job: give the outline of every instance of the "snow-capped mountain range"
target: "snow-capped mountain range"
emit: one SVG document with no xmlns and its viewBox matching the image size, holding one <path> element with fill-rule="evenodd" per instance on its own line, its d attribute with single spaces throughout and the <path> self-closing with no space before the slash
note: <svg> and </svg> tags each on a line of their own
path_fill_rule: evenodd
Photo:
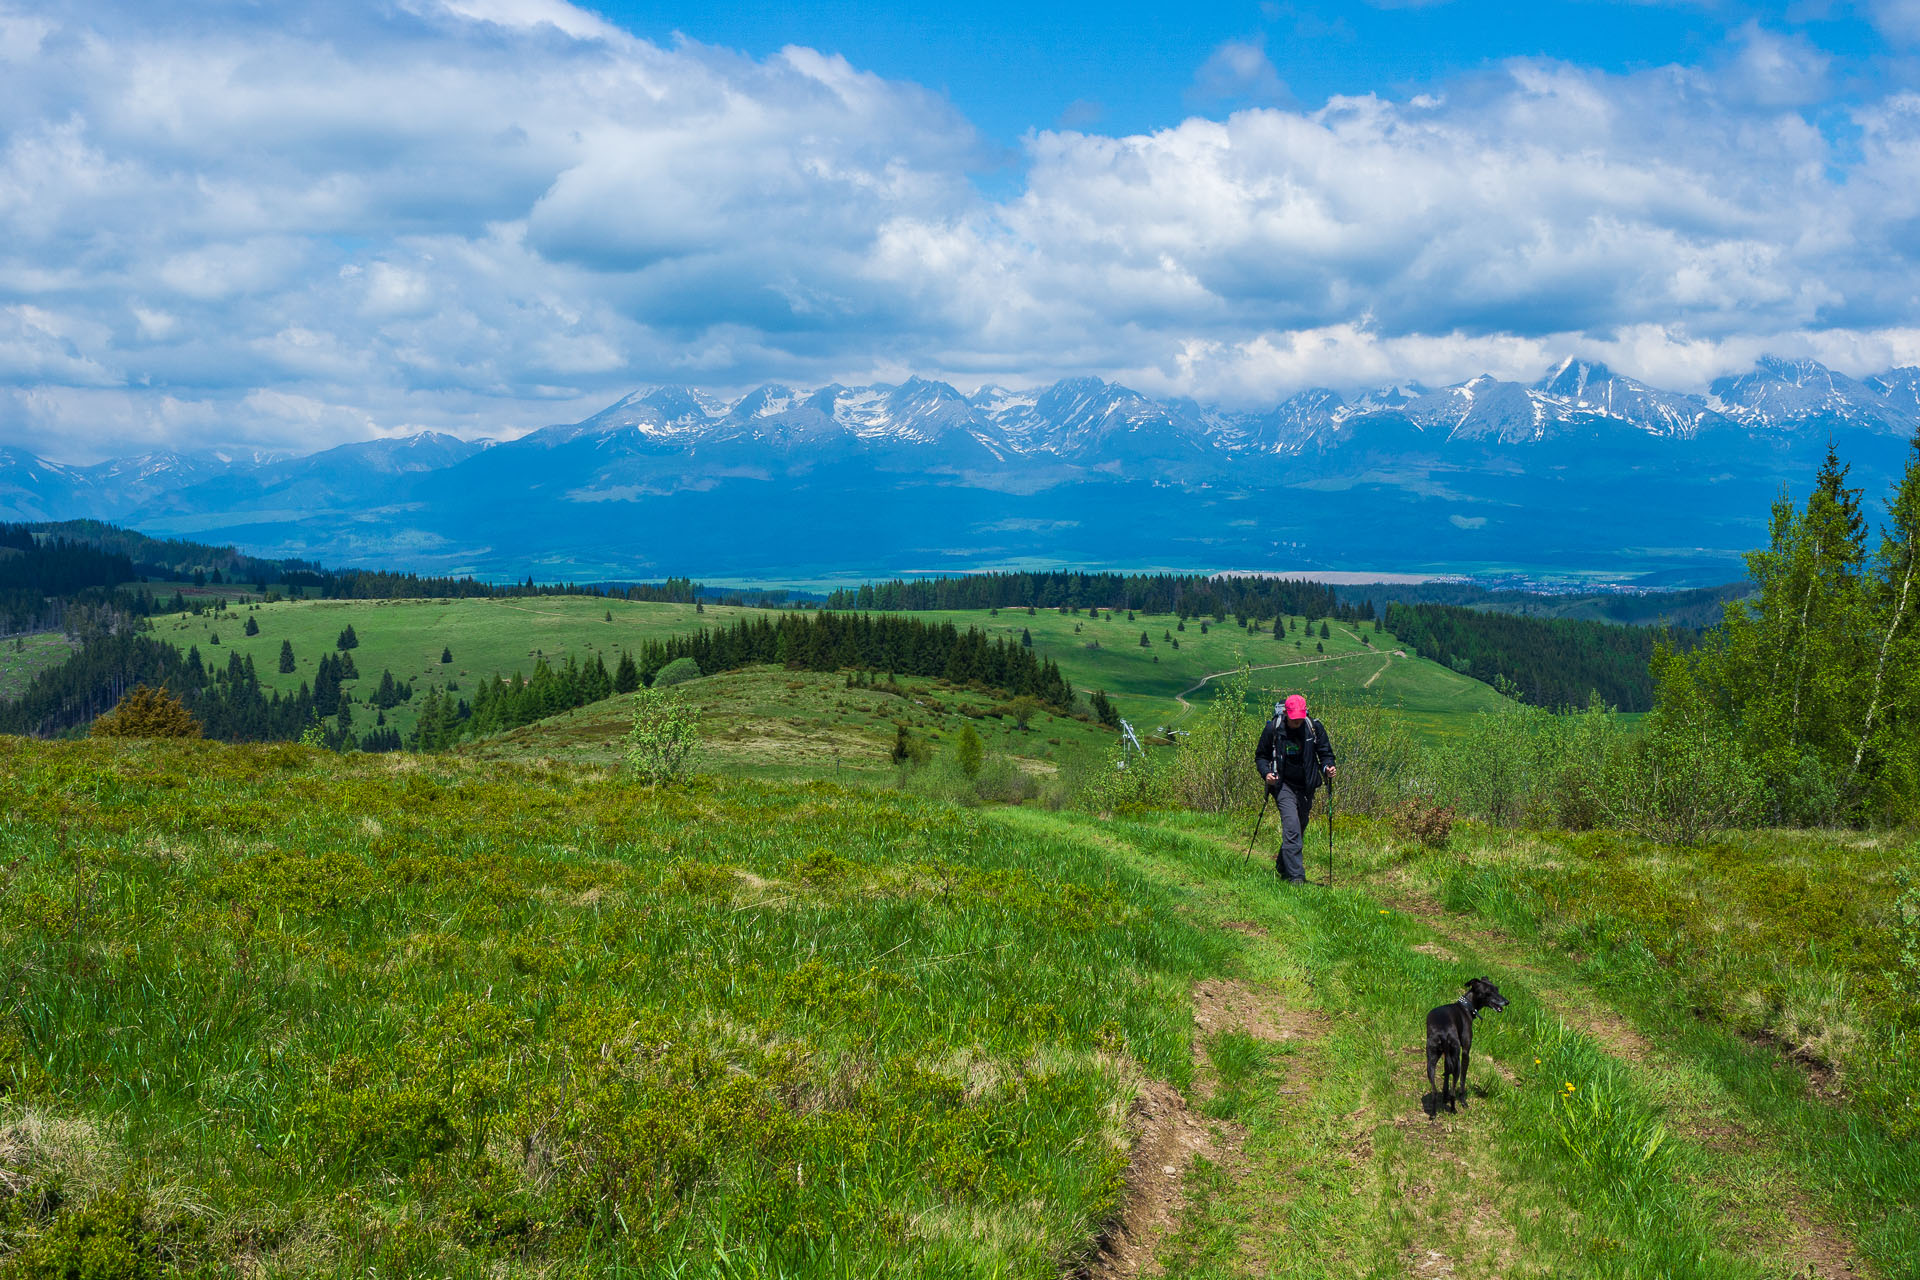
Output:
<svg viewBox="0 0 1920 1280">
<path fill-rule="evenodd" d="M 1123 440 L 1142 439 L 1178 453 L 1305 453 L 1333 438 L 1347 438 L 1373 419 L 1398 419 L 1436 438 L 1519 444 L 1598 430 L 1636 430 L 1660 437 L 1689 439 L 1711 430 L 1780 431 L 1818 420 L 1907 435 L 1920 427 L 1920 368 L 1899 368 L 1859 381 L 1812 362 L 1765 359 L 1750 373 L 1718 380 L 1706 396 L 1659 390 L 1595 363 L 1568 358 L 1532 385 L 1485 376 L 1436 390 L 1413 383 L 1383 388 L 1348 400 L 1329 388 L 1307 389 L 1266 412 L 1211 410 L 1185 399 L 1161 400 L 1094 378 L 1070 378 L 1041 389 L 1017 392 L 990 385 L 967 396 L 948 384 L 915 378 L 896 386 L 827 386 L 811 392 L 769 384 L 729 403 L 680 386 L 638 391 L 584 421 L 533 433 L 524 442 L 556 444 L 627 431 L 647 439 L 693 446 L 747 441 L 779 447 L 805 446 L 829 440 L 952 446 L 970 443 L 992 457 L 1046 456 L 1062 460 L 1095 460 Z"/>
<path fill-rule="evenodd" d="M 499 442 L 434 434 L 350 444 L 311 455 L 162 453 L 73 467 L 0 446 L 0 519 L 106 518 L 161 534 L 224 535 L 252 550 L 346 562 L 502 572 L 621 577 L 660 572 L 789 576 L 829 566 L 858 574 L 1048 559 L 1169 563 L 1166 541 L 1186 544 L 1191 567 L 1254 567 L 1283 555 L 1307 568 L 1335 563 L 1324 538 L 1280 536 L 1363 514 L 1380 568 L 1455 563 L 1469 547 L 1474 562 L 1615 555 L 1624 536 L 1643 564 L 1677 553 L 1736 565 L 1780 484 L 1799 484 L 1832 439 L 1869 484 L 1893 473 L 1920 424 L 1920 368 L 1898 368 L 1858 381 L 1813 362 L 1770 359 L 1697 395 L 1658 389 L 1588 361 L 1566 359 L 1530 385 L 1483 376 L 1440 389 L 1402 383 L 1349 398 L 1327 388 L 1304 391 L 1265 411 L 1229 410 L 1151 396 L 1092 377 L 1022 391 L 988 386 L 968 394 L 937 380 L 807 390 L 769 384 L 730 400 L 685 387 L 643 388 L 586 419 Z M 1285 495 L 1285 517 L 1247 515 L 1245 500 Z M 1173 520 L 1158 542 L 1131 523 L 1143 509 Z M 856 533 L 889 512 L 896 523 Z M 1620 529 L 1622 504 L 1641 518 Z"/>
</svg>

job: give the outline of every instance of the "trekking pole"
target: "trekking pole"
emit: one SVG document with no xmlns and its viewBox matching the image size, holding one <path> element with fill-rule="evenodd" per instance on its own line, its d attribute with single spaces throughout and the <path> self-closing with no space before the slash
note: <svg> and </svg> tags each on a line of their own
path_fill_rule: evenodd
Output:
<svg viewBox="0 0 1920 1280">
<path fill-rule="evenodd" d="M 1243 858 L 1243 865 L 1248 861 L 1257 841 L 1257 837 L 1260 826 L 1268 801 L 1272 795 L 1271 791 L 1263 790 L 1263 798 L 1246 854 Z"/>
<path fill-rule="evenodd" d="M 1335 799 L 1334 780 L 1330 775 L 1327 780 L 1329 793 L 1328 801 L 1329 869 L 1328 887 L 1332 888 L 1334 881 L 1334 839 Z"/>
</svg>

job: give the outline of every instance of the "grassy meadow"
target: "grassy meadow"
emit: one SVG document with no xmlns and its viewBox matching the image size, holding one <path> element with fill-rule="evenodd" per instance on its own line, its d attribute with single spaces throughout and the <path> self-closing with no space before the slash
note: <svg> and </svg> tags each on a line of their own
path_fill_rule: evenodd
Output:
<svg viewBox="0 0 1920 1280">
<path fill-rule="evenodd" d="M 20 697 L 36 674 L 64 663 L 73 652 L 74 644 L 64 635 L 57 633 L 42 633 L 15 637 L 0 642 L 0 700 Z"/>
<path fill-rule="evenodd" d="M 314 680 L 318 663 L 348 625 L 353 626 L 360 646 L 352 652 L 359 680 L 346 682 L 363 706 L 356 728 L 372 727 L 364 703 L 385 669 L 414 684 L 416 701 L 386 711 L 387 721 L 405 736 L 415 727 L 417 700 L 429 687 L 452 684 L 462 696 L 491 675 L 531 674 L 536 661 L 603 660 L 611 670 L 622 649 L 759 614 L 759 610 L 714 605 L 697 614 L 693 606 L 557 596 L 508 599 L 363 601 L 286 600 L 270 604 L 231 604 L 226 613 L 160 615 L 153 619 L 154 636 L 182 648 L 198 646 L 204 660 L 223 667 L 232 651 L 251 657 L 264 687 L 289 694 Z M 1267 629 L 1251 634 L 1233 624 L 1189 619 L 1182 631 L 1172 615 L 1100 615 L 978 610 L 911 614 L 930 623 L 945 622 L 1016 640 L 1029 631 L 1037 653 L 1055 661 L 1078 690 L 1105 689 L 1138 730 L 1180 725 L 1215 689 L 1207 677 L 1249 663 L 1261 699 L 1296 690 L 1393 707 L 1424 735 L 1449 733 L 1459 713 L 1495 706 L 1499 697 L 1490 687 L 1423 658 L 1396 655 L 1393 637 L 1356 626 L 1329 624 L 1329 638 L 1305 635 L 1305 618 L 1289 618 L 1289 637 L 1276 642 Z M 297 664 L 293 674 L 278 673 L 281 642 L 291 642 Z M 15 656 L 0 652 L 0 679 L 6 679 Z M 260 625 L 256 637 L 242 633 L 249 616 Z M 452 654 L 452 664 L 439 662 L 443 648 Z"/>
<path fill-rule="evenodd" d="M 1030 807 L 965 808 L 869 787 L 724 776 L 656 792 L 595 763 L 330 754 L 305 747 L 0 741 L 0 916 L 10 1005 L 0 1038 L 0 1274 L 331 1276 L 1032 1276 L 1129 1274 L 1116 1258 L 1177 1276 L 1905 1276 L 1920 1258 L 1920 1154 L 1886 929 L 1904 848 L 1844 835 L 1756 833 L 1683 850 L 1612 837 L 1456 828 L 1442 849 L 1407 842 L 1386 822 L 1340 819 L 1334 888 L 1278 886 L 1238 817 L 1167 813 L 1127 819 Z M 1426 1097 L 1420 1019 L 1477 973 L 1495 978 L 1513 1005 L 1478 1023 L 1469 1097 L 1453 1112 Z M 1322 876 L 1325 826 L 1314 827 L 1310 864 Z"/>
</svg>

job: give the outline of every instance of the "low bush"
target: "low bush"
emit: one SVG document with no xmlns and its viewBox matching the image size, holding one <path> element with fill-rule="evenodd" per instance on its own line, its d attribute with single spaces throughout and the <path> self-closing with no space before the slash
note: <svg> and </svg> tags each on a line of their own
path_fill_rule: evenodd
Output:
<svg viewBox="0 0 1920 1280">
<path fill-rule="evenodd" d="M 701 678 L 703 673 L 696 660 L 690 657 L 681 657 L 670 661 L 657 672 L 652 683 L 653 688 L 668 688 Z"/>
<path fill-rule="evenodd" d="M 1392 827 L 1396 836 L 1403 840 L 1414 842 L 1429 848 L 1444 848 L 1448 844 L 1456 816 L 1455 811 L 1450 807 L 1410 800 L 1403 803 L 1394 815 Z"/>
</svg>

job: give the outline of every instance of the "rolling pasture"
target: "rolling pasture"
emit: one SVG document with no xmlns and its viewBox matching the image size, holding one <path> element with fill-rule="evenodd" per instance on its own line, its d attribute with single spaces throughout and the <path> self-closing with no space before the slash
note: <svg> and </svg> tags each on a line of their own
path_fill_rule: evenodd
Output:
<svg viewBox="0 0 1920 1280">
<path fill-rule="evenodd" d="M 352 653 L 360 680 L 346 683 L 362 706 L 356 726 L 363 731 L 371 724 L 363 705 L 385 669 L 414 684 L 416 695 L 451 681 L 462 696 L 491 675 L 531 674 L 536 661 L 603 660 L 611 671 L 623 649 L 635 651 L 648 640 L 730 623 L 763 611 L 714 605 L 697 614 L 693 606 L 554 596 L 506 599 L 366 601 L 284 601 L 256 606 L 234 605 L 223 615 L 164 614 L 153 619 L 154 635 L 181 648 L 198 645 L 204 660 L 223 666 L 232 651 L 251 656 L 263 685 L 288 694 L 313 681 L 317 664 L 350 624 L 360 643 Z M 1445 732 L 1451 716 L 1492 706 L 1498 696 L 1486 685 L 1416 656 L 1396 656 L 1392 637 L 1357 625 L 1330 623 L 1328 639 L 1305 634 L 1305 618 L 1289 618 L 1289 637 L 1276 641 L 1265 627 L 1253 635 L 1233 624 L 1188 619 L 1183 631 L 1171 615 L 1114 616 L 1014 610 L 909 614 L 1018 641 L 1027 630 L 1039 655 L 1052 659 L 1083 693 L 1104 688 L 1138 729 L 1177 724 L 1214 690 L 1205 678 L 1245 662 L 1257 668 L 1255 688 L 1271 692 L 1323 690 L 1400 709 L 1423 732 Z M 415 724 L 415 706 L 403 703 L 385 714 L 404 737 Z M 291 642 L 297 666 L 293 674 L 278 673 L 281 642 Z M 248 616 L 259 622 L 258 636 L 242 634 Z M 439 662 L 443 648 L 452 654 L 452 664 Z"/>
<path fill-rule="evenodd" d="M 1440 850 L 1407 843 L 1386 822 L 1341 820 L 1336 886 L 1291 890 L 1243 859 L 1244 823 L 1224 817 L 958 807 L 866 787 L 729 777 L 653 791 L 594 764 L 331 754 L 294 745 L 41 743 L 0 739 L 0 922 L 11 1002 L 0 1028 L 0 1266 L 12 1274 L 330 1276 L 1118 1276 L 1691 1276 L 1911 1275 L 1920 1252 L 1920 1171 L 1910 1065 L 1880 945 L 1906 849 L 1844 836 L 1756 834 L 1687 850 L 1615 838 L 1458 829 Z M 1467 1097 L 1451 1111 L 1426 1094 L 1420 1019 L 1482 973 L 1513 1001 L 1478 1024 Z"/>
</svg>

